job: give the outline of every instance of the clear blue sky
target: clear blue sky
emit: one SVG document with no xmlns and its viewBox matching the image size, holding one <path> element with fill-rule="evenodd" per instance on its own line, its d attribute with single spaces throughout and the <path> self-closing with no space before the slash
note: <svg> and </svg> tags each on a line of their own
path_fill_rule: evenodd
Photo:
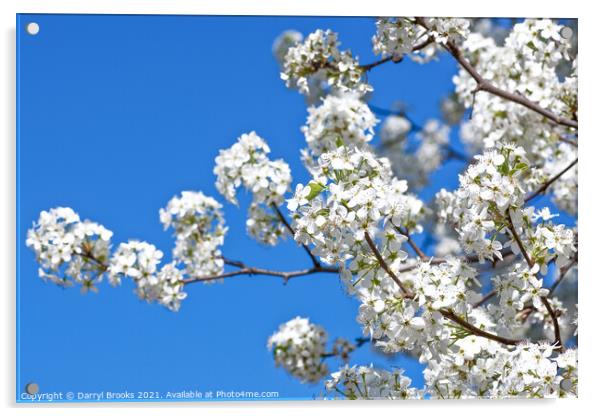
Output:
<svg viewBox="0 0 602 416">
<path fill-rule="evenodd" d="M 219 149 L 231 146 L 239 135 L 254 129 L 269 142 L 274 158 L 284 158 L 291 166 L 295 184 L 308 179 L 298 157 L 304 142 L 300 129 L 307 115 L 303 97 L 284 86 L 271 51 L 273 39 L 285 29 L 297 29 L 305 35 L 321 27 L 339 32 L 343 48 L 350 47 L 363 64 L 375 60 L 370 47 L 375 24 L 372 18 L 19 15 L 18 19 L 19 135 L 18 282 L 19 286 L 17 392 L 28 382 L 38 382 L 41 391 L 165 391 L 178 389 L 280 391 L 280 398 L 310 398 L 324 390 L 322 385 L 303 385 L 275 366 L 265 343 L 278 325 L 300 314 L 325 327 L 332 337 L 343 336 L 352 339 L 362 334 L 355 320 L 358 303 L 345 294 L 335 275 L 317 275 L 296 279 L 285 286 L 278 279 L 267 277 L 242 277 L 214 285 L 193 285 L 187 288 L 189 295 L 178 314 L 138 300 L 127 283 L 117 289 L 103 283 L 98 294 L 81 295 L 78 289 L 63 289 L 39 280 L 34 255 L 23 244 L 26 231 L 42 210 L 57 206 L 71 206 L 84 218 L 94 220 L 114 231 L 114 244 L 133 238 L 155 243 L 170 258 L 173 238 L 159 223 L 158 210 L 182 190 L 201 190 L 223 202 L 229 231 L 224 249 L 226 256 L 256 265 L 285 270 L 308 266 L 306 254 L 290 241 L 272 249 L 260 246 L 245 235 L 246 198 L 239 209 L 226 203 L 215 189 L 212 168 Z M 410 115 L 419 122 L 439 114 L 438 101 L 451 90 L 455 64 L 445 55 L 440 61 L 423 66 L 407 62 L 380 66 L 368 75 L 375 90 L 369 103 L 388 109 L 396 99 L 408 102 Z M 398 357 L 391 361 L 365 346 L 353 354 L 351 363 L 403 367 L 419 386 L 422 382 L 421 367 L 414 360 Z M 456 187 L 459 164 L 450 162 L 421 196 L 429 199 L 439 187 Z M 33 20 L 42 28 L 37 36 L 26 35 L 23 27 Z M 452 141 L 459 149 L 455 128 Z"/>
</svg>

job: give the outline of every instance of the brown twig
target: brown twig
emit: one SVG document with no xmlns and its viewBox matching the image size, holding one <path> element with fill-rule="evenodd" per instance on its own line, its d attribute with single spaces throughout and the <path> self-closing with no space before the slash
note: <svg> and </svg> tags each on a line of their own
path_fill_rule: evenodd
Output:
<svg viewBox="0 0 602 416">
<path fill-rule="evenodd" d="M 549 288 L 548 298 L 550 298 L 556 289 L 562 281 L 570 269 L 577 263 L 577 259 L 575 257 L 570 263 L 565 266 L 561 268 L 560 273 L 558 277 Z"/>
<path fill-rule="evenodd" d="M 489 300 L 496 296 L 497 292 L 496 290 L 492 290 L 486 294 L 477 302 L 472 306 L 475 307 L 479 307 L 483 305 Z"/>
<path fill-rule="evenodd" d="M 394 281 L 406 296 L 409 296 L 410 294 L 399 279 L 393 272 L 388 265 L 380 253 L 377 247 L 367 231 L 365 231 L 364 236 L 365 240 L 379 263 L 381 267 Z"/>
<path fill-rule="evenodd" d="M 560 172 L 549 179 L 536 190 L 529 195 L 525 199 L 525 203 L 529 202 L 537 196 L 543 193 L 557 180 L 574 166 L 578 163 L 578 158 L 577 158 L 572 162 Z"/>
<path fill-rule="evenodd" d="M 292 227 L 278 207 L 277 205 L 273 204 L 272 205 L 273 208 L 280 220 L 291 234 L 294 239 L 295 233 Z M 314 268 L 318 268 L 322 266 L 321 265 L 317 258 L 313 254 L 307 245 L 301 243 L 301 245 L 306 252 L 310 258 L 314 267 Z"/>
<path fill-rule="evenodd" d="M 494 334 L 490 333 L 479 328 L 471 324 L 454 313 L 452 311 L 443 309 L 445 310 L 440 310 L 443 316 L 459 325 L 463 327 L 475 335 L 499 342 L 505 345 L 516 345 L 523 341 L 519 340 L 511 339 Z"/>
<path fill-rule="evenodd" d="M 219 275 L 200 277 L 193 277 L 182 280 L 183 284 L 188 284 L 200 282 L 206 282 L 243 275 L 254 276 L 259 275 L 279 277 L 283 279 L 285 283 L 291 278 L 319 273 L 338 273 L 340 269 L 332 267 L 325 267 L 323 266 L 293 271 L 277 271 L 261 268 L 244 266 L 238 270 L 223 273 Z"/>
<path fill-rule="evenodd" d="M 556 313 L 550 304 L 546 296 L 540 296 L 541 303 L 543 303 L 551 318 L 553 323 L 555 335 L 555 342 L 560 350 L 563 351 L 564 349 L 561 337 L 560 327 L 558 321 Z M 518 246 L 520 251 L 528 265 L 531 270 L 535 264 L 528 254 L 522 242 L 522 241 L 515 228 L 508 210 L 507 214 L 508 228 L 512 235 L 512 237 Z"/>
<path fill-rule="evenodd" d="M 368 64 L 361 65 L 360 67 L 363 71 L 367 72 L 376 67 L 390 61 L 397 63 L 401 61 L 401 58 L 397 59 L 394 59 L 394 56 L 388 56 L 372 63 Z M 414 52 L 421 50 L 433 42 L 433 37 L 429 37 L 413 47 L 412 50 Z"/>
<path fill-rule="evenodd" d="M 477 85 L 474 92 L 485 91 L 497 96 L 519 104 L 549 119 L 557 124 L 577 129 L 578 125 L 577 121 L 558 116 L 551 111 L 542 107 L 536 103 L 519 94 L 509 92 L 495 86 L 489 81 L 483 78 L 476 69 L 464 56 L 461 50 L 452 40 L 448 40 L 443 46 L 447 49 L 463 69 L 467 71 L 472 78 L 476 81 Z M 425 20 L 420 17 L 416 17 L 416 22 L 428 30 L 430 29 Z"/>
<path fill-rule="evenodd" d="M 371 341 L 371 338 L 365 337 L 359 337 L 355 338 L 355 348 L 359 348 L 368 343 Z M 322 359 L 323 358 L 333 357 L 339 355 L 341 354 L 337 352 L 333 350 L 333 351 L 321 354 Z"/>
<path fill-rule="evenodd" d="M 422 261 L 427 261 L 429 258 L 416 244 L 411 237 L 407 229 L 405 230 L 400 227 L 394 225 L 394 227 L 399 233 L 407 238 L 407 242 L 414 251 L 419 257 Z"/>
</svg>

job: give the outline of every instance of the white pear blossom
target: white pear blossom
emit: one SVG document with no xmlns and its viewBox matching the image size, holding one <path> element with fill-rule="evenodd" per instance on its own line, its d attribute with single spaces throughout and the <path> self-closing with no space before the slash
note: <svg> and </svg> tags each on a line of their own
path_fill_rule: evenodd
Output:
<svg viewBox="0 0 602 416">
<path fill-rule="evenodd" d="M 369 366 L 354 366 L 350 367 L 346 365 L 336 372 L 332 374 L 330 379 L 326 381 L 326 389 L 339 397 L 352 400 L 357 399 L 387 399 L 391 400 L 408 399 L 416 399 L 423 398 L 420 390 L 410 386 L 411 379 L 403 375 L 403 370 L 397 369 L 391 372 Z"/>
<path fill-rule="evenodd" d="M 417 22 L 415 18 L 409 17 L 399 17 L 395 18 L 379 18 L 376 22 L 377 31 L 372 40 L 374 53 L 386 57 L 391 57 L 395 60 L 401 60 L 406 54 L 422 62 L 433 58 L 438 49 L 437 44 L 444 44 L 449 40 L 456 42 L 462 41 L 469 33 L 470 20 L 458 18 L 423 18 L 428 30 Z M 419 45 L 423 46 L 419 52 L 413 49 Z M 433 41 L 428 45 L 421 45 L 429 40 Z"/>
<path fill-rule="evenodd" d="M 325 98 L 320 106 L 308 108 L 307 124 L 301 128 L 304 135 L 312 157 L 316 158 L 323 153 L 337 149 L 342 144 L 363 148 L 372 140 L 374 133 L 374 127 L 378 121 L 367 105 L 355 94 L 350 93 L 339 96 L 330 95 Z"/>
<path fill-rule="evenodd" d="M 327 332 L 320 326 L 312 323 L 306 318 L 297 317 L 279 326 L 278 330 L 268 339 L 268 349 L 272 351 L 276 366 L 282 367 L 289 373 L 303 382 L 315 383 L 328 374 L 328 368 L 322 357 L 326 352 Z"/>
<path fill-rule="evenodd" d="M 571 42 L 559 35 L 562 27 L 548 19 L 527 19 L 523 22 L 514 25 L 503 45 L 498 46 L 493 39 L 472 32 L 461 46 L 462 52 L 480 74 L 495 86 L 520 95 L 559 115 L 569 119 L 577 119 L 577 60 L 573 61 L 573 73 L 561 81 L 557 74 L 559 66 L 569 58 Z M 571 149 L 559 139 L 572 139 L 575 130 L 552 122 L 533 111 L 521 105 L 491 94 L 476 91 L 476 81 L 463 68 L 454 79 L 458 98 L 466 108 L 471 108 L 471 117 L 461 127 L 461 138 L 475 153 L 494 148 L 501 141 L 522 147 L 533 166 L 531 177 L 525 183 L 527 191 L 536 189 L 545 179 L 565 168 L 576 156 L 576 149 Z M 559 205 L 570 212 L 576 212 L 576 174 L 576 169 L 562 181 L 552 188 Z"/>
<path fill-rule="evenodd" d="M 227 229 L 224 225 L 224 220 L 222 212 L 222 205 L 212 198 L 205 195 L 201 192 L 183 191 L 180 196 L 172 198 L 168 203 L 166 207 L 160 210 L 160 219 L 166 229 L 173 228 L 176 242 L 173 252 L 173 257 L 176 262 L 185 264 L 186 272 L 189 276 L 201 277 L 214 276 L 222 273 L 224 265 L 221 253 L 221 249 Z"/>
<path fill-rule="evenodd" d="M 299 32 L 295 30 L 286 30 L 279 35 L 274 41 L 272 47 L 272 51 L 274 55 L 278 61 L 280 65 L 283 65 L 285 57 L 290 47 L 295 46 L 303 40 L 303 35 Z"/>
<path fill-rule="evenodd" d="M 287 163 L 280 159 L 271 161 L 268 157 L 270 149 L 264 140 L 254 132 L 249 133 L 241 135 L 236 143 L 228 149 L 221 150 L 215 160 L 216 164 L 214 171 L 217 177 L 216 184 L 217 189 L 229 202 L 237 204 L 236 192 L 239 187 L 243 187 L 252 194 L 253 198 L 247 222 L 247 228 L 249 235 L 263 243 L 273 245 L 277 243 L 279 237 L 286 237 L 286 230 L 273 210 L 284 202 L 284 195 L 289 190 L 292 179 L 290 169 Z"/>
<path fill-rule="evenodd" d="M 477 162 L 469 166 L 465 173 L 460 176 L 460 188 L 452 193 L 443 189 L 437 195 L 440 218 L 455 228 L 459 235 L 461 243 L 467 254 L 476 253 L 480 260 L 497 258 L 501 259 L 501 250 L 503 246 L 497 236 L 508 225 L 506 211 L 511 207 L 523 206 L 525 192 L 520 177 L 529 167 L 529 162 L 525 157 L 524 150 L 510 145 L 501 145 L 500 148 L 475 157 Z"/>
<path fill-rule="evenodd" d="M 101 225 L 87 220 L 81 221 L 79 216 L 69 207 L 58 207 L 40 213 L 39 219 L 27 233 L 26 245 L 35 252 L 37 261 L 40 265 L 39 276 L 61 286 L 82 285 L 82 291 L 96 290 L 94 285 L 102 280 L 106 268 L 104 263 L 108 259 L 110 248 L 110 240 L 113 233 Z"/>
<path fill-rule="evenodd" d="M 371 91 L 372 87 L 364 81 L 363 70 L 357 61 L 349 51 L 340 51 L 338 37 L 336 33 L 329 30 L 317 30 L 307 36 L 304 41 L 289 48 L 285 54 L 281 76 L 288 87 L 295 88 L 304 94 L 309 94 L 311 80 L 316 77 L 326 80 L 329 86 L 334 90 L 344 92 L 353 91 L 361 95 Z"/>
<path fill-rule="evenodd" d="M 317 171 L 322 173 L 305 186 L 298 185 L 292 198 L 288 200 L 288 207 L 294 217 L 295 240 L 301 243 L 313 246 L 313 252 L 328 264 L 343 263 L 361 253 L 366 253 L 365 231 L 374 234 L 382 224 L 386 228 L 382 231 L 393 236 L 389 241 L 396 243 L 392 254 L 401 262 L 407 254 L 398 249 L 404 237 L 395 232 L 390 232 L 394 226 L 414 225 L 418 222 L 417 218 L 411 218 L 411 213 L 408 208 L 408 198 L 405 194 L 407 187 L 406 183 L 393 177 L 388 160 L 375 157 L 371 151 L 341 145 L 336 150 L 323 153 L 317 161 Z"/>
</svg>

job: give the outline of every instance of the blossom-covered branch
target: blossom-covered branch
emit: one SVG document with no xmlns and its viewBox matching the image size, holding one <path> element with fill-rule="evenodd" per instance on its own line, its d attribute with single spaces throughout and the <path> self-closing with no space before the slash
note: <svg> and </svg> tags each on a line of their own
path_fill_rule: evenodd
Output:
<svg viewBox="0 0 602 416">
<path fill-rule="evenodd" d="M 473 78 L 477 83 L 473 93 L 481 91 L 485 91 L 521 105 L 534 111 L 558 124 L 574 128 L 578 127 L 577 121 L 569 119 L 559 116 L 521 95 L 507 91 L 497 87 L 483 77 L 470 63 L 464 56 L 460 49 L 452 39 L 448 39 L 443 45 L 458 62 Z M 417 16 L 416 22 L 422 26 L 428 31 L 433 30 L 423 18 Z"/>
</svg>

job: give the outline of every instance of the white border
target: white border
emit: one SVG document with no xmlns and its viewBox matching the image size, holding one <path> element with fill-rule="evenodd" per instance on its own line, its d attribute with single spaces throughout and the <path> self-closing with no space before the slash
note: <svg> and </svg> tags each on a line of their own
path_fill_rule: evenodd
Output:
<svg viewBox="0 0 602 416">
<path fill-rule="evenodd" d="M 0 151 L 0 196 L 0 263 L 5 271 L 0 276 L 2 287 L 0 330 L 1 350 L 0 405 L 8 415 L 20 414 L 95 415 L 118 411 L 129 415 L 208 414 L 280 415 L 286 411 L 287 416 L 308 414 L 323 415 L 334 413 L 361 414 L 377 411 L 379 415 L 413 412 L 423 414 L 450 414 L 483 413 L 506 416 L 515 413 L 539 413 L 543 415 L 589 413 L 587 409 L 596 405 L 597 389 L 602 373 L 600 366 L 600 324 L 602 313 L 599 309 L 602 277 L 593 264 L 600 255 L 600 221 L 596 216 L 602 206 L 601 172 L 600 161 L 602 134 L 594 130 L 601 117 L 600 108 L 600 28 L 599 15 L 593 8 L 574 1 L 548 1 L 506 0 L 499 2 L 478 2 L 469 0 L 414 2 L 375 0 L 356 2 L 349 0 L 260 1 L 256 0 L 214 0 L 210 3 L 191 0 L 160 1 L 156 0 L 90 0 L 16 1 L 4 0 L 0 2 L 2 27 L 2 52 L 0 66 L 3 97 L 0 102 L 0 127 L 3 133 Z M 520 16 L 579 17 L 580 63 L 580 169 L 580 298 L 579 309 L 580 331 L 580 398 L 576 400 L 525 401 L 521 400 L 489 401 L 379 403 L 369 402 L 320 403 L 308 402 L 276 402 L 154 404 L 53 405 L 37 406 L 15 405 L 15 107 L 15 15 L 19 13 L 186 14 L 291 15 L 421 15 L 452 16 Z"/>
</svg>

